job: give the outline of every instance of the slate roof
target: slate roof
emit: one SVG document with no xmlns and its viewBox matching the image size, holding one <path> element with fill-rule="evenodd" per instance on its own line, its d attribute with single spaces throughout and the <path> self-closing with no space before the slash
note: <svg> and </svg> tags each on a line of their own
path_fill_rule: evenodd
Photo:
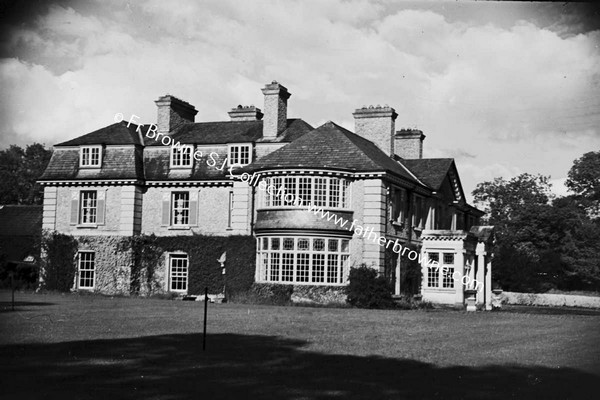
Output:
<svg viewBox="0 0 600 400">
<path fill-rule="evenodd" d="M 301 168 L 330 169 L 357 172 L 374 172 L 387 171 L 401 176 L 409 180 L 419 184 L 402 165 L 391 158 L 372 142 L 330 121 L 289 144 L 261 158 L 249 166 L 244 170 L 253 171 L 276 168 L 281 169 Z"/>
<path fill-rule="evenodd" d="M 454 159 L 450 158 L 434 158 L 430 159 L 411 159 L 409 160 L 401 159 L 401 163 L 407 167 L 416 177 L 432 189 L 438 191 L 442 185 L 450 169 L 454 163 Z"/>
<path fill-rule="evenodd" d="M 128 121 L 123 121 L 105 127 L 68 141 L 57 144 L 54 146 L 70 146 L 93 145 L 121 145 L 134 144 L 138 145 L 142 144 L 140 140 L 140 136 L 136 131 L 138 125 L 132 124 L 127 128 Z"/>
<path fill-rule="evenodd" d="M 144 172 L 141 147 L 131 148 L 107 148 L 103 149 L 102 162 L 101 168 L 97 169 L 84 168 L 80 168 L 79 163 L 79 149 L 63 149 L 57 148 L 53 153 L 47 168 L 39 179 L 40 181 L 55 180 L 90 180 L 113 179 L 144 179 Z"/>
<path fill-rule="evenodd" d="M 200 160 L 193 163 L 193 168 L 189 169 L 180 169 L 170 168 L 170 151 L 158 151 L 146 152 L 144 156 L 145 174 L 146 179 L 150 181 L 157 180 L 179 180 L 183 181 L 190 180 L 194 181 L 201 180 L 229 180 L 229 171 L 227 165 L 221 170 L 219 170 L 228 156 L 226 147 L 220 147 L 211 149 L 203 154 Z M 208 157 L 211 152 L 215 152 L 218 156 L 212 156 L 216 162 L 214 166 L 209 166 L 208 161 L 213 161 Z"/>
<path fill-rule="evenodd" d="M 32 236 L 41 233 L 43 206 L 39 205 L 0 205 L 0 236 Z"/>
<path fill-rule="evenodd" d="M 171 138 L 176 142 L 188 144 L 220 144 L 250 142 L 289 142 L 294 140 L 313 129 L 314 128 L 301 119 L 287 119 L 287 127 L 275 140 L 269 140 L 263 139 L 263 121 L 235 121 L 213 122 L 205 122 L 185 124 L 180 127 L 170 134 Z M 148 146 L 160 146 L 164 145 L 159 141 L 145 139 Z M 147 131 L 147 127 L 143 130 L 144 136 Z"/>
</svg>

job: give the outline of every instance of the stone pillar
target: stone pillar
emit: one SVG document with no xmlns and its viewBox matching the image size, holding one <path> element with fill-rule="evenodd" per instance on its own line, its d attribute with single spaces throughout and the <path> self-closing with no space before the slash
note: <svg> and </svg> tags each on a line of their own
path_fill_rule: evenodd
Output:
<svg viewBox="0 0 600 400">
<path fill-rule="evenodd" d="M 458 249 L 455 254 L 455 258 L 454 262 L 455 272 L 459 272 L 460 276 L 455 282 L 456 293 L 455 302 L 457 304 L 464 304 L 465 299 L 464 294 L 465 285 L 463 285 L 463 277 L 465 274 L 465 263 L 464 250 Z M 458 274 L 454 276 L 458 276 Z"/>
<path fill-rule="evenodd" d="M 492 269 L 491 256 L 484 257 L 487 261 L 486 265 L 485 276 L 485 289 L 484 287 L 486 299 L 485 310 L 491 310 L 492 308 L 491 302 L 492 290 Z"/>
<path fill-rule="evenodd" d="M 477 303 L 483 305 L 486 303 L 486 293 L 485 291 L 487 286 L 485 279 L 485 270 L 486 268 L 484 260 L 484 254 L 477 254 L 476 256 L 477 264 L 477 272 L 475 278 L 477 280 L 476 285 L 480 286 L 479 283 L 480 281 L 483 286 L 477 293 Z"/>
</svg>

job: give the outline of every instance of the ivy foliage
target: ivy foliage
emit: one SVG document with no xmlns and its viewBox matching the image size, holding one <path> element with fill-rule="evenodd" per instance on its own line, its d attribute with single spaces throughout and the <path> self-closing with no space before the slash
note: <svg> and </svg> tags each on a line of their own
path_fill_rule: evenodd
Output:
<svg viewBox="0 0 600 400">
<path fill-rule="evenodd" d="M 42 251 L 45 256 L 42 261 L 43 271 L 43 288 L 48 290 L 69 291 L 73 285 L 76 268 L 75 258 L 78 250 L 78 241 L 72 236 L 53 231 L 43 233 L 41 241 L 41 245 Z"/>
</svg>

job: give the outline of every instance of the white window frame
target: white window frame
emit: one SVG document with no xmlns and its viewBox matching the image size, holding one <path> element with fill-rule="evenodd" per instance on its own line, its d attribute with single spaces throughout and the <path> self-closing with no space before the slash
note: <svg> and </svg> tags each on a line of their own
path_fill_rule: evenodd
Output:
<svg viewBox="0 0 600 400">
<path fill-rule="evenodd" d="M 166 288 L 168 292 L 183 293 L 187 293 L 189 288 L 189 257 L 187 253 L 179 252 L 176 252 L 168 254 L 167 276 L 168 276 L 167 283 L 167 288 Z M 173 289 L 173 279 L 174 275 L 173 270 L 173 264 L 174 260 L 185 260 L 185 272 L 177 272 L 177 278 L 183 278 L 185 285 L 185 289 Z"/>
<path fill-rule="evenodd" d="M 427 260 L 434 260 L 429 256 L 432 254 L 437 254 L 437 259 L 435 263 L 431 262 L 427 263 L 425 282 L 425 287 L 428 289 L 432 289 L 444 291 L 456 291 L 456 286 L 453 275 L 455 270 L 456 252 L 446 249 L 427 250 Z M 453 263 L 445 263 L 444 254 L 453 255 Z M 435 286 L 430 285 L 430 272 L 435 275 L 437 283 Z M 446 276 L 444 276 L 444 271 L 446 272 Z"/>
<path fill-rule="evenodd" d="M 78 251 L 77 268 L 78 273 L 77 280 L 77 288 L 85 290 L 93 290 L 95 287 L 96 276 L 95 261 L 95 251 Z M 89 277 L 84 278 L 81 276 L 85 273 L 90 273 L 91 270 L 91 276 L 92 286 L 82 286 L 81 284 L 83 279 L 89 280 Z M 85 265 L 89 265 L 90 260 L 82 260 L 82 254 L 92 255 L 92 261 L 91 259 L 92 268 L 82 268 L 82 262 L 88 263 Z"/>
<path fill-rule="evenodd" d="M 102 164 L 102 145 L 93 145 L 91 146 L 84 146 L 80 147 L 80 167 L 85 168 L 100 168 Z M 92 163 L 92 156 L 93 150 L 97 150 L 98 154 L 98 159 L 97 163 Z M 89 152 L 87 162 L 84 162 L 84 153 Z"/>
<path fill-rule="evenodd" d="M 260 190 L 259 201 L 259 208 L 271 209 L 288 208 L 296 208 L 309 205 L 309 203 L 318 208 L 333 210 L 347 210 L 351 209 L 351 181 L 345 178 L 334 177 L 318 175 L 314 176 L 300 175 L 295 176 L 276 176 L 264 178 L 265 186 L 265 190 Z M 284 190 L 286 187 L 285 183 L 293 178 L 293 183 L 294 193 L 285 192 L 286 195 L 292 194 L 286 200 L 291 200 L 291 204 L 278 196 L 280 186 L 284 184 Z M 316 184 L 317 180 L 324 180 L 324 186 L 321 187 L 324 191 L 325 197 L 319 196 L 320 203 L 316 204 L 316 199 L 317 189 Z M 336 192 L 337 202 L 337 206 L 330 206 L 333 202 L 332 192 Z M 337 190 L 332 191 L 332 181 L 338 181 Z M 297 206 L 293 204 L 298 198 L 302 198 L 303 203 Z M 305 192 L 305 185 L 307 182 L 310 193 L 310 199 Z M 273 185 L 272 195 L 266 189 Z"/>
<path fill-rule="evenodd" d="M 98 190 L 81 190 L 79 194 L 79 206 L 78 223 L 81 225 L 96 225 L 98 221 Z M 85 207 L 86 203 L 84 201 L 84 195 L 93 193 L 94 197 L 93 202 L 94 202 L 93 207 Z M 84 209 L 90 210 L 94 210 L 93 217 L 93 221 L 84 221 Z"/>
<path fill-rule="evenodd" d="M 171 191 L 170 208 L 170 218 L 171 226 L 189 226 L 191 209 L 191 196 L 189 191 Z M 187 195 L 187 206 L 177 207 L 176 200 L 177 195 Z M 187 211 L 187 216 L 184 215 L 181 219 L 186 218 L 188 219 L 179 223 L 177 221 L 177 214 Z"/>
<path fill-rule="evenodd" d="M 257 255 L 258 281 L 283 284 L 333 286 L 342 286 L 346 284 L 350 251 L 350 239 L 339 237 L 311 236 L 284 236 L 275 235 L 271 236 L 261 236 L 257 238 Z M 300 258 L 307 261 L 307 270 L 303 270 L 303 275 L 299 274 L 299 262 Z M 309 241 L 306 249 L 300 250 L 299 243 L 305 240 Z M 291 249 L 286 249 L 283 241 L 288 241 L 293 240 Z M 316 243 L 323 243 L 323 247 L 316 249 Z M 315 269 L 317 265 L 321 267 L 317 274 Z M 286 268 L 284 274 L 284 264 L 289 268 Z M 335 259 L 335 264 L 329 262 Z M 330 245 L 335 241 L 335 246 Z"/>
<path fill-rule="evenodd" d="M 251 143 L 238 143 L 234 144 L 228 144 L 228 156 L 227 158 L 228 162 L 228 166 L 243 166 L 251 164 L 253 161 L 253 149 Z M 241 158 L 242 148 L 247 149 L 248 153 L 248 163 L 241 163 Z M 237 154 L 236 159 L 232 156 L 233 150 L 237 148 Z"/>
<path fill-rule="evenodd" d="M 170 168 L 183 168 L 190 169 L 193 165 L 193 156 L 194 150 L 192 145 L 179 145 L 175 146 L 171 146 L 170 157 Z M 189 152 L 189 158 L 188 163 L 183 163 L 184 156 L 184 152 Z M 176 155 L 180 154 L 179 161 L 176 160 Z"/>
</svg>

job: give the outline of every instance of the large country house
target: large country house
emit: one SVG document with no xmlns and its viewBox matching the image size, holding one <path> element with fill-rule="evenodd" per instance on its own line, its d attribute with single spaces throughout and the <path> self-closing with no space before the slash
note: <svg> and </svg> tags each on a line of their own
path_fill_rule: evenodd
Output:
<svg viewBox="0 0 600 400">
<path fill-rule="evenodd" d="M 395 129 L 397 114 L 391 106 L 364 107 L 354 111 L 355 133 L 329 121 L 316 129 L 301 119 L 288 119 L 287 105 L 291 93 L 276 81 L 264 86 L 264 112 L 253 106 L 232 108 L 229 122 L 195 122 L 196 107 L 168 94 L 155 101 L 158 109 L 156 125 L 141 125 L 125 120 L 54 146 L 54 154 L 40 181 L 44 186 L 43 229 L 75 237 L 79 246 L 73 260 L 73 290 L 92 290 L 109 293 L 147 292 L 174 292 L 191 295 L 200 294 L 204 284 L 191 278 L 211 269 L 211 280 L 219 280 L 220 268 L 235 260 L 258 282 L 343 288 L 351 268 L 367 264 L 394 282 L 397 295 L 403 290 L 401 277 L 410 260 L 369 237 L 381 237 L 421 251 L 422 281 L 415 284 L 423 299 L 441 303 L 464 304 L 468 279 L 453 279 L 454 273 L 482 283 L 476 302 L 489 310 L 491 302 L 491 228 L 478 226 L 482 212 L 466 203 L 454 159 L 422 159 L 424 134 L 416 129 Z M 149 272 L 149 266 L 141 279 L 121 239 L 146 235 L 171 240 Z M 287 202 L 264 187 L 272 186 L 330 213 L 328 218 Z M 236 258 L 236 248 L 223 244 L 234 236 L 252 240 L 252 255 Z M 191 237 L 209 238 L 212 244 L 189 250 L 182 243 Z M 338 217 L 364 229 L 364 236 L 339 224 Z M 238 178 L 242 170 L 252 175 L 253 182 Z M 211 255 L 227 250 L 219 261 Z M 446 269 L 432 266 L 434 260 Z M 142 249 L 142 256 L 151 250 Z"/>
</svg>

